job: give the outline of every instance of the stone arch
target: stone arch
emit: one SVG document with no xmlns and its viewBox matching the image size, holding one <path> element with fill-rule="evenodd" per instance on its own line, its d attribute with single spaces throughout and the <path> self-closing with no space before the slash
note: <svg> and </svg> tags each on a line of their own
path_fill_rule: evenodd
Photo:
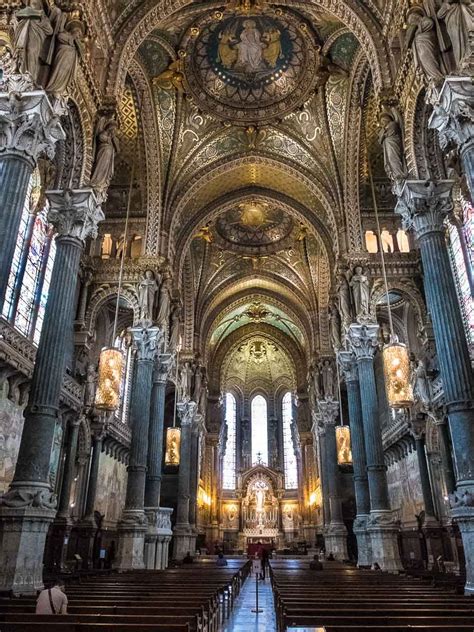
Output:
<svg viewBox="0 0 474 632">
<path fill-rule="evenodd" d="M 91 296 L 85 317 L 85 321 L 87 330 L 92 332 L 94 330 L 98 314 L 101 308 L 109 301 L 117 298 L 117 287 L 108 285 L 102 286 L 96 289 Z M 120 296 L 128 305 L 133 312 L 133 319 L 134 323 L 138 321 L 140 312 L 138 300 L 135 292 L 129 288 L 123 288 L 121 292 Z"/>
</svg>

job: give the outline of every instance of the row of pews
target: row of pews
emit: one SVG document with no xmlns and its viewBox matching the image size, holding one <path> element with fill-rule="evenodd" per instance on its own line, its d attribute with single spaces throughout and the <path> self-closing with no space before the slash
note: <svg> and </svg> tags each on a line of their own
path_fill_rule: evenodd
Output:
<svg viewBox="0 0 474 632">
<path fill-rule="evenodd" d="M 0 632 L 7 632 L 152 632 L 217 632 L 232 610 L 234 602 L 250 569 L 250 563 L 243 560 L 229 560 L 229 566 L 220 569 L 209 563 L 197 563 L 163 571 L 137 571 L 112 574 L 106 577 L 91 577 L 65 585 L 69 602 L 67 615 L 35 615 L 36 598 L 0 598 Z"/>
<path fill-rule="evenodd" d="M 271 560 L 271 576 L 279 632 L 295 629 L 324 627 L 327 632 L 391 631 L 414 630 L 434 632 L 474 632 L 474 598 L 456 594 L 456 588 L 439 588 L 416 578 L 393 575 L 379 571 L 361 570 L 334 562 L 325 562 L 323 571 L 310 570 L 308 562 L 289 560 Z"/>
</svg>

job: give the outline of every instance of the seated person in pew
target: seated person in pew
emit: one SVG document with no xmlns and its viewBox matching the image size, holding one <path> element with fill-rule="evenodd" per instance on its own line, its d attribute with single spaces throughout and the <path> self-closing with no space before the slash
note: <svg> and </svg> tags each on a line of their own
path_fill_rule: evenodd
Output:
<svg viewBox="0 0 474 632">
<path fill-rule="evenodd" d="M 321 562 L 319 561 L 319 557 L 318 555 L 314 555 L 313 560 L 311 561 L 309 566 L 310 570 L 316 570 L 318 571 L 323 570 L 323 566 Z"/>
<path fill-rule="evenodd" d="M 228 566 L 228 562 L 227 561 L 224 557 L 224 555 L 222 552 L 218 554 L 218 558 L 216 561 L 216 566 L 219 567 L 223 567 Z"/>
<path fill-rule="evenodd" d="M 64 592 L 64 583 L 58 579 L 53 583 L 52 587 L 42 590 L 38 597 L 36 607 L 36 614 L 52 614 L 56 615 L 63 614 L 67 614 L 68 599 Z"/>
<path fill-rule="evenodd" d="M 183 558 L 182 563 L 185 564 L 192 564 L 194 560 L 190 553 L 191 552 L 187 552 L 186 556 Z"/>
</svg>

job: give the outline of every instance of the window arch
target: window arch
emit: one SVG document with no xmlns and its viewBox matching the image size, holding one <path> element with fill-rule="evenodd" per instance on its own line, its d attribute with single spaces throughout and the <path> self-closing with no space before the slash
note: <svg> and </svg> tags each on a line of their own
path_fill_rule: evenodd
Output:
<svg viewBox="0 0 474 632">
<path fill-rule="evenodd" d="M 46 305 L 50 287 L 52 272 L 56 251 L 56 247 L 53 230 L 48 223 L 47 216 L 49 205 L 47 200 L 41 208 L 37 208 L 41 198 L 41 190 L 39 173 L 35 171 L 30 180 L 20 223 L 16 246 L 11 268 L 2 315 L 17 329 L 37 345 L 39 341 L 43 324 Z"/>
<path fill-rule="evenodd" d="M 285 485 L 285 489 L 296 489 L 298 486 L 297 463 L 293 442 L 291 426 L 293 421 L 292 400 L 291 392 L 286 392 L 282 400 L 283 441 L 284 455 L 284 463 Z"/>
<path fill-rule="evenodd" d="M 261 395 L 256 395 L 251 402 L 251 440 L 252 464 L 260 460 L 266 465 L 268 464 L 268 429 L 267 400 Z"/>
<path fill-rule="evenodd" d="M 223 489 L 227 489 L 231 490 L 235 489 L 236 459 L 236 399 L 232 393 L 226 393 L 225 400 L 225 419 L 227 427 L 227 438 L 225 451 L 223 459 Z"/>
</svg>

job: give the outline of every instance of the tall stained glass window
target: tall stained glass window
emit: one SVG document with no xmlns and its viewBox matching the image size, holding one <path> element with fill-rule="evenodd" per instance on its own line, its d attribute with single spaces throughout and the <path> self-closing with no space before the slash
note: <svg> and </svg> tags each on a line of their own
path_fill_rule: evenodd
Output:
<svg viewBox="0 0 474 632">
<path fill-rule="evenodd" d="M 284 396 L 282 402 L 283 439 L 284 457 L 285 489 L 296 489 L 298 485 L 297 464 L 292 437 L 291 426 L 293 417 L 292 412 L 292 396 L 290 392 L 287 392 Z"/>
<path fill-rule="evenodd" d="M 223 489 L 227 489 L 231 490 L 235 489 L 236 459 L 236 401 L 234 395 L 230 393 L 227 393 L 225 399 L 225 419 L 227 427 L 227 438 L 225 451 L 223 459 Z"/>
<path fill-rule="evenodd" d="M 259 460 L 268 466 L 268 430 L 267 407 L 267 402 L 263 396 L 257 395 L 252 399 L 251 406 L 251 441 L 252 465 Z"/>
<path fill-rule="evenodd" d="M 474 310 L 473 289 L 471 285 L 472 273 L 474 261 L 473 243 L 474 235 L 474 210 L 473 206 L 463 199 L 461 201 L 463 213 L 462 222 L 457 226 L 450 222 L 448 223 L 449 241 L 449 247 L 452 267 L 457 287 L 461 310 L 465 326 L 467 340 L 471 350 L 471 354 L 474 353 Z"/>
<path fill-rule="evenodd" d="M 30 181 L 28 191 L 20 223 L 16 246 L 11 268 L 3 311 L 3 316 L 23 334 L 38 344 L 44 320 L 44 314 L 50 286 L 52 271 L 56 251 L 56 247 L 53 237 L 53 232 L 47 221 L 47 206 L 38 211 L 36 207 L 39 199 L 39 176 L 35 172 Z"/>
</svg>

